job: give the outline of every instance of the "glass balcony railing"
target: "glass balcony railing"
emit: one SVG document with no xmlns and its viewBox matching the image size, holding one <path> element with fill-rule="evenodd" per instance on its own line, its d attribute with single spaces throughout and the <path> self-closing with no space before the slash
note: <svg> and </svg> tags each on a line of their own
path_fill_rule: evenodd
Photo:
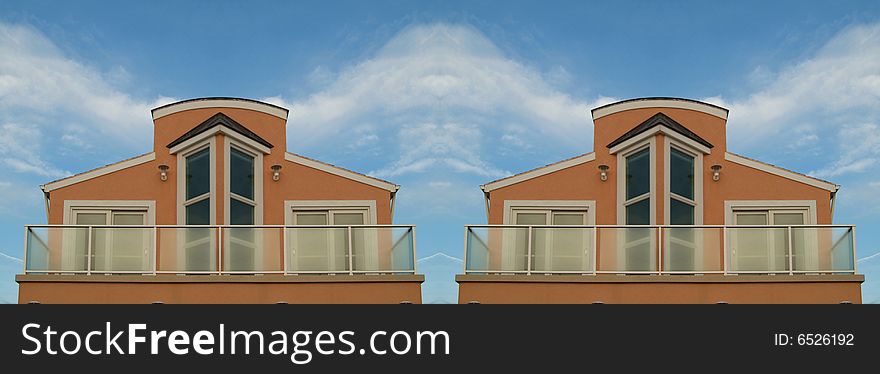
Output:
<svg viewBox="0 0 880 374">
<path fill-rule="evenodd" d="M 856 272 L 854 232 L 853 225 L 754 226 L 559 226 L 482 225 L 471 225 L 465 227 L 465 274 L 751 274 L 852 274 Z"/>
<path fill-rule="evenodd" d="M 288 274 L 364 274 L 368 273 L 415 274 L 415 227 L 410 225 L 306 226 L 117 226 L 37 225 L 26 226 L 25 249 L 25 274 L 32 274 Z"/>
</svg>

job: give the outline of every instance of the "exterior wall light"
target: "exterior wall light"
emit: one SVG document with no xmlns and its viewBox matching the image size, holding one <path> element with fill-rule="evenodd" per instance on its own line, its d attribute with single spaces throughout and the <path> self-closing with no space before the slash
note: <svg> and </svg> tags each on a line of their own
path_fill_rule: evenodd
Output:
<svg viewBox="0 0 880 374">
<path fill-rule="evenodd" d="M 722 169 L 722 165 L 716 164 L 711 166 L 712 173 L 713 173 L 712 177 L 713 181 L 719 181 L 720 179 L 720 170 Z"/>
<path fill-rule="evenodd" d="M 169 165 L 162 164 L 158 166 L 158 168 L 160 172 L 160 179 L 161 181 L 165 181 L 169 178 L 168 177 L 167 173 L 169 169 Z"/>
<path fill-rule="evenodd" d="M 607 171 L 609 170 L 609 166 L 604 164 L 602 164 L 597 167 L 600 171 L 600 180 L 605 182 L 608 178 Z"/>
<path fill-rule="evenodd" d="M 279 181 L 280 179 L 280 171 L 283 167 L 279 164 L 275 164 L 270 167 L 272 171 L 272 177 L 273 181 Z"/>
</svg>

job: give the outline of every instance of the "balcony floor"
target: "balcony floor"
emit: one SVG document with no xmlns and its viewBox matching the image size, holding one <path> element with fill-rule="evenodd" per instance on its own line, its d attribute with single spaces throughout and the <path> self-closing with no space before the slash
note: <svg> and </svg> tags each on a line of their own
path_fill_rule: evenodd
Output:
<svg viewBox="0 0 880 374">
<path fill-rule="evenodd" d="M 728 303 L 758 303 L 763 304 L 786 303 L 790 304 L 807 303 L 861 303 L 861 283 L 865 281 L 863 275 L 642 275 L 553 275 L 533 274 L 529 275 L 457 275 L 456 280 L 459 284 L 459 302 L 500 303 L 639 303 L 643 304 L 662 303 L 711 304 L 723 302 Z"/>
</svg>

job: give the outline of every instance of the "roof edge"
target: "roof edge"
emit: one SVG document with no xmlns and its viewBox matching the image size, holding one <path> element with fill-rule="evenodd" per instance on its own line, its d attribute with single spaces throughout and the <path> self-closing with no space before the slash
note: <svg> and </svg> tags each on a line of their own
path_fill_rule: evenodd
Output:
<svg viewBox="0 0 880 374">
<path fill-rule="evenodd" d="M 480 186 L 481 190 L 488 192 L 542 176 L 551 173 L 562 170 L 595 160 L 595 152 L 591 152 L 579 155 L 560 161 L 506 177 L 489 182 Z"/>
<path fill-rule="evenodd" d="M 726 120 L 728 116 L 729 110 L 720 106 L 692 99 L 671 97 L 645 97 L 624 100 L 604 105 L 591 109 L 591 113 L 594 120 L 619 112 L 636 109 L 661 107 L 662 108 L 674 108 L 692 110 L 704 113 Z"/>
<path fill-rule="evenodd" d="M 229 97 L 205 97 L 184 100 L 157 107 L 151 110 L 152 116 L 154 120 L 176 113 L 188 110 L 207 108 L 233 108 L 253 110 L 267 114 L 286 120 L 288 116 L 289 110 L 280 106 L 252 99 Z"/>
<path fill-rule="evenodd" d="M 400 185 L 384 180 L 327 163 L 287 151 L 284 155 L 285 160 L 322 171 L 345 178 L 394 193 L 400 189 Z"/>
</svg>

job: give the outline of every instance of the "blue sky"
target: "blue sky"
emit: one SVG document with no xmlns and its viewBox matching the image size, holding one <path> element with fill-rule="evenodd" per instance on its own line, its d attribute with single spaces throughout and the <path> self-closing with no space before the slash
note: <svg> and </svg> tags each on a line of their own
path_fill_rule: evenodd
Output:
<svg viewBox="0 0 880 374">
<path fill-rule="evenodd" d="M 648 96 L 674 96 L 706 100 L 730 108 L 729 147 L 732 151 L 842 184 L 834 222 L 857 224 L 859 270 L 868 276 L 862 292 L 866 302 L 880 302 L 880 256 L 870 257 L 880 251 L 880 153 L 880 3 L 875 1 L 805 2 L 517 2 L 457 1 L 433 2 L 387 1 L 244 3 L 156 1 L 119 4 L 108 2 L 3 1 L 0 5 L 0 302 L 15 302 L 17 290 L 13 277 L 21 268 L 23 224 L 46 222 L 39 184 L 149 151 L 151 135 L 150 108 L 173 100 L 209 96 L 234 96 L 265 100 L 290 108 L 288 150 L 401 183 L 395 222 L 418 224 L 419 267 L 432 280 L 425 283 L 425 302 L 455 302 L 456 287 L 451 277 L 461 266 L 463 224 L 486 222 L 479 184 L 592 150 L 592 124 L 588 109 L 618 99 Z"/>
</svg>

